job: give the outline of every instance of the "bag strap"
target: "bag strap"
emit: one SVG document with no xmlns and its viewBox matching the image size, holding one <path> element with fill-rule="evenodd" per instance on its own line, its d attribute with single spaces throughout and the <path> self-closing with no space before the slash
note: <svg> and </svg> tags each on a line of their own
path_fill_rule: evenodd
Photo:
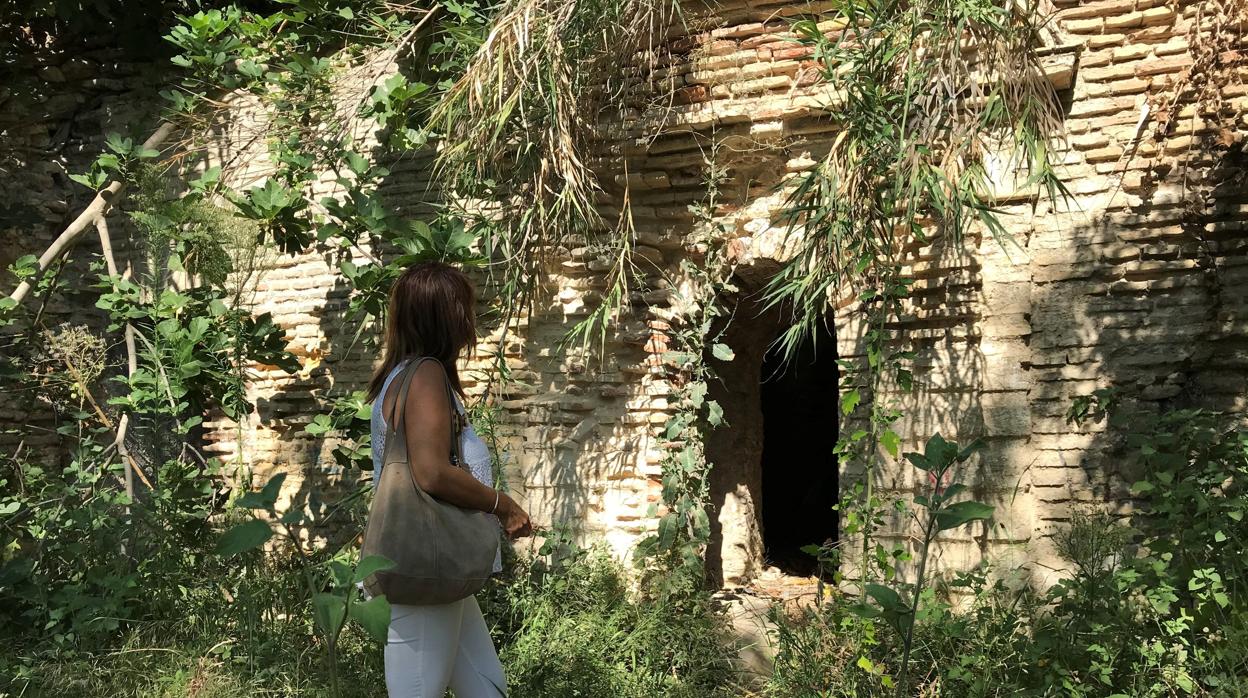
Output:
<svg viewBox="0 0 1248 698">
<path fill-rule="evenodd" d="M 405 406 L 407 394 L 414 375 L 419 366 L 426 361 L 435 361 L 442 368 L 450 413 L 451 431 L 451 452 L 450 457 L 452 465 L 459 466 L 463 465 L 461 437 L 464 426 L 464 418 L 457 407 L 456 399 L 448 376 L 438 360 L 432 357 L 420 357 L 411 361 L 408 366 L 404 369 L 400 389 L 391 408 L 391 416 L 387 422 L 400 438 L 405 438 L 405 408 L 400 415 L 400 405 Z"/>
</svg>

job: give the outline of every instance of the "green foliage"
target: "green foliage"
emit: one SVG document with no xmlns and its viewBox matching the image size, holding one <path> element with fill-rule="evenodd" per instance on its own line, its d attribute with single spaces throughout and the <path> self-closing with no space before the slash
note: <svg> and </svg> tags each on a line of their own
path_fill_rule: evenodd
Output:
<svg viewBox="0 0 1248 698">
<path fill-rule="evenodd" d="M 427 129 L 440 138 L 437 167 L 457 196 L 490 203 L 478 216 L 502 223 L 488 228 L 481 244 L 489 257 L 509 260 L 496 274 L 503 296 L 510 299 L 504 310 L 504 326 L 517 319 L 531 301 L 543 270 L 559 249 L 582 247 L 609 266 L 607 291 L 572 337 L 583 342 L 601 341 L 608 327 L 627 309 L 630 285 L 641 275 L 632 255 L 636 234 L 626 194 L 618 214 L 604 216 L 596 200 L 600 188 L 593 170 L 591 148 L 600 113 L 622 106 L 623 81 L 602 80 L 618 62 L 634 58 L 679 15 L 679 4 L 668 0 L 602 0 L 567 3 L 560 0 L 507 0 L 485 10 L 482 3 L 466 2 L 447 5 L 462 27 L 447 32 L 437 48 L 445 47 L 447 79 L 439 83 L 440 93 L 427 121 Z M 454 39 L 460 46 L 447 47 L 446 39 Z M 461 28 L 476 29 L 475 37 Z"/>
<path fill-rule="evenodd" d="M 191 179 L 204 164 L 180 152 L 156 168 L 154 155 L 119 137 L 78 181 L 97 190 L 117 181 L 137 193 L 127 214 L 136 228 L 134 269 L 99 275 L 97 307 L 107 315 L 107 333 L 134 339 L 136 367 L 123 373 L 115 362 L 100 374 L 110 389 L 94 414 L 82 407 L 101 387 L 78 377 L 69 396 L 78 400 L 65 441 L 90 457 L 64 476 L 97 478 L 73 482 L 73 497 L 47 484 L 33 489 L 75 504 L 74 517 L 30 499 L 16 479 L 4 479 L 0 511 L 40 523 L 27 541 L 42 541 L 54 523 L 85 534 L 39 568 L 29 585 L 60 591 L 52 599 L 22 598 L 22 621 L 54 619 L 55 648 L 35 631 L 18 637 L 21 654 L 0 653 L 3 674 L 28 693 L 99 695 L 166 692 L 274 693 L 369 692 L 379 684 L 376 648 L 359 640 L 383 634 L 389 615 L 384 599 L 362 600 L 354 584 L 380 561 L 354 562 L 343 549 L 307 547 L 303 528 L 325 524 L 311 505 L 278 512 L 279 478 L 257 491 L 227 493 L 221 464 L 205 460 L 195 447 L 194 430 L 210 409 L 242 421 L 252 411 L 246 391 L 253 365 L 299 368 L 270 316 L 249 313 L 246 292 L 270 247 L 287 254 L 325 253 L 342 270 L 361 337 L 370 323 L 383 317 L 385 291 L 402 267 L 422 258 L 482 265 L 483 255 L 544 249 L 545 245 L 507 247 L 498 224 L 442 208 L 418 220 L 402 217 L 378 192 L 390 172 L 367 161 L 342 116 L 353 111 L 377 118 L 395 151 L 420 146 L 428 134 L 428 110 L 451 91 L 486 35 L 492 6 L 465 1 L 426 8 L 363 0 L 302 0 L 277 4 L 209 3 L 187 7 L 167 37 L 183 79 L 162 93 L 172 108 L 165 116 L 197 133 L 213 122 L 220 97 L 231 90 L 250 90 L 270 117 L 265 138 L 276 169 L 272 176 L 245 191 L 231 190 L 215 167 Z M 728 679 L 717 617 L 695 583 L 643 597 L 630 594 L 612 564 L 577 553 L 567 560 L 546 559 L 495 590 L 492 618 L 511 627 L 503 654 L 519 669 L 521 695 L 576 695 L 589 687 L 626 695 L 711 695 Z M 611 36 L 643 36 L 639 26 L 596 25 L 601 16 L 636 19 L 642 4 L 577 7 L 575 23 L 557 25 L 564 42 L 543 42 L 545 52 L 569 50 L 559 67 L 579 83 L 586 60 L 629 49 Z M 368 46 L 428 50 L 429 64 L 379 84 L 355 106 L 334 101 L 333 82 Z M 692 569 L 710 529 L 696 444 L 687 451 L 670 543 Z M 359 393 L 340 396 L 330 414 L 313 416 L 307 434 L 341 439 L 334 453 L 341 464 L 369 462 L 365 405 Z M 157 482 L 132 500 L 122 487 L 128 445 L 172 448 L 167 466 L 148 473 Z M 508 181 L 456 183 L 488 199 L 519 193 L 508 184 L 535 173 L 544 155 L 527 149 Z M 148 518 L 152 536 L 170 541 L 170 553 L 134 570 L 133 525 Z M 189 546 L 161 533 L 176 512 L 188 513 L 197 537 Z M 564 656 L 585 671 L 570 678 L 548 653 L 538 654 L 554 636 L 570 640 Z M 702 384 L 689 389 L 694 419 L 721 421 Z M 559 218 L 580 233 L 593 204 L 584 196 Z M 326 170 L 336 174 L 334 195 L 312 199 L 313 184 Z M 559 118 L 590 116 L 566 100 L 546 135 L 559 136 Z M 607 235 L 607 248 L 621 250 L 621 279 L 627 278 L 628 247 L 620 235 Z M 37 280 L 40 296 L 55 290 L 56 266 Z M 186 498 L 167 512 L 148 503 L 176 493 Z M 358 666 L 369 679 L 354 684 L 337 676 Z M 232 479 L 250 482 L 241 452 Z M 130 438 L 116 434 L 118 415 L 131 421 Z M 25 559 L 27 548 L 10 548 L 4 562 Z M 27 276 L 34 260 L 22 259 L 12 271 Z M 578 163 L 562 160 L 576 177 L 589 176 Z M 533 232 L 544 213 L 520 221 Z M 689 625 L 668 623 L 672 613 L 692 619 Z M 187 487 L 165 469 L 185 470 Z M 77 555 L 89 585 L 69 563 Z M 518 132 L 505 115 L 504 139 Z M 512 312 L 522 294 L 506 296 Z M 580 602 L 577 617 L 560 615 Z M 581 178 L 566 183 L 588 193 Z M 125 670 L 144 674 L 127 682 Z M 616 305 L 629 297 L 617 289 Z"/>
<path fill-rule="evenodd" d="M 242 575 L 239 559 L 225 563 L 209 553 L 200 565 L 171 566 L 161 584 L 179 593 L 168 608 L 150 609 L 141 619 L 125 621 L 119 631 L 98 638 L 98 645 L 79 644 L 74 650 L 55 650 L 39 635 L 24 636 L 0 650 L 0 693 L 15 695 L 68 695 L 98 698 L 121 696 L 179 696 L 245 698 L 259 695 L 330 696 L 330 677 L 324 661 L 316 631 L 298 569 L 286 555 L 276 552 L 251 562 L 251 571 Z M 341 697 L 364 698 L 377 695 L 378 686 L 384 686 L 379 647 L 359 626 L 348 623 L 338 643 Z"/>
<path fill-rule="evenodd" d="M 142 507 L 134 507 L 118 481 L 123 469 L 119 458 L 92 433 L 68 464 L 57 468 L 13 457 L 0 459 L 0 528 L 5 545 L 0 551 L 0 625 L 11 642 L 32 631 L 59 647 L 91 646 L 114 634 L 121 627 L 176 604 L 181 594 L 175 580 L 179 567 L 195 568 L 204 559 L 203 541 L 213 500 L 215 470 L 169 461 L 152 474 L 163 482 L 161 490 L 149 496 Z"/>
<path fill-rule="evenodd" d="M 957 528 L 973 522 L 991 519 L 994 507 L 971 501 L 951 501 L 967 489 L 963 484 L 948 481 L 955 467 L 966 463 L 980 446 L 978 442 L 963 449 L 936 434 L 928 440 L 923 453 L 905 453 L 906 459 L 917 468 L 928 473 L 931 487 L 930 494 L 914 496 L 914 502 L 922 512 L 915 517 L 922 533 L 920 540 L 921 549 L 915 581 L 907 600 L 894 588 L 872 582 L 864 583 L 865 595 L 871 598 L 876 604 L 860 603 L 850 611 L 865 618 L 881 618 L 899 636 L 902 649 L 900 676 L 896 684 L 898 697 L 904 695 L 909 686 L 910 656 L 917 624 L 920 619 L 921 603 L 927 593 L 927 567 L 933 541 L 940 532 Z M 892 677 L 876 671 L 886 686 L 892 686 Z"/>
<path fill-rule="evenodd" d="M 376 646 L 389 620 L 385 599 L 361 599 L 355 583 L 387 562 L 335 548 L 308 548 L 301 527 L 324 524 L 303 504 L 278 512 L 279 477 L 226 503 L 220 464 L 204 459 L 185 437 L 211 408 L 244 419 L 249 365 L 299 367 L 271 318 L 246 311 L 245 286 L 269 244 L 288 254 L 326 253 L 343 273 L 359 335 L 384 315 L 386 290 L 405 264 L 428 258 L 474 265 L 502 258 L 503 323 L 519 315 L 548 252 L 576 244 L 609 267 L 609 291 L 571 337 L 602 340 L 643 276 L 632 262 L 632 218 L 602 221 L 584 145 L 619 86 L 598 90 L 599 68 L 633 52 L 676 9 L 667 2 L 448 2 L 429 9 L 371 0 L 295 0 L 281 4 L 189 3 L 167 37 L 184 76 L 165 96 L 177 121 L 201 128 L 223 91 L 249 89 L 267 113 L 273 176 L 243 192 L 224 187 L 215 169 L 169 192 L 154 153 L 119 135 L 76 181 L 96 191 L 116 180 L 140 192 L 130 216 L 147 247 L 146 269 L 100 276 L 98 304 L 113 331 L 135 338 L 137 367 L 122 378 L 113 366 L 92 373 L 53 350 L 66 375 L 45 375 L 41 387 L 56 384 L 67 465 L 8 456 L 0 483 L 0 619 L 18 651 L 0 654 L 0 674 L 33 694 L 255 693 L 370 692 L 379 684 Z M 862 540 L 861 597 L 833 599 L 798 621 L 781 617 L 774 695 L 988 695 L 1155 696 L 1244 693 L 1246 644 L 1243 571 L 1245 435 L 1205 412 L 1136 417 L 1127 423 L 1127 466 L 1139 473 L 1133 492 L 1148 509 L 1127 530 L 1105 515 L 1077 515 L 1055 541 L 1072 574 L 1038 595 L 975 571 L 938 588 L 925 574 L 935 535 L 991 518 L 993 508 L 961 498 L 966 488 L 946 478 L 973 453 L 937 437 L 904 458 L 931 478 L 912 508 L 871 491 L 878 450 L 900 457 L 899 413 L 881 394 L 886 380 L 907 391 L 912 378 L 892 325 L 910 291 L 897 253 L 905 240 L 958 239 L 971 225 L 1003 238 L 987 163 L 998 154 L 1031 170 L 1025 184 L 1062 195 L 1047 152 L 1057 106 L 1036 62 L 1037 19 L 1033 7 L 974 2 L 854 2 L 833 8 L 844 31 L 829 36 L 811 21 L 795 27 L 841 98 L 827 112 L 842 129 L 825 160 L 797 179 L 786 210 L 799 250 L 769 291 L 796 319 L 787 347 L 825 319 L 829 298 L 848 290 L 864 305 L 866 361 L 844 364 L 843 417 L 867 417 L 836 445 L 840 464 L 862 463 L 866 477 L 848 486 L 840 508 L 845 540 Z M 692 208 L 708 261 L 681 269 L 698 292 L 671 330 L 675 413 L 665 428 L 661 518 L 639 549 L 646 572 L 640 594 L 630 591 L 614 564 L 557 536 L 483 598 L 518 696 L 736 695 L 719 617 L 702 588 L 702 557 L 710 532 L 704 429 L 723 426 L 723 409 L 706 395 L 717 365 L 735 354 L 716 334 L 732 272 L 712 245 L 727 235 L 715 217 L 720 170 L 709 158 L 707 202 Z M 394 155 L 440 138 L 439 163 L 453 193 L 500 205 L 481 217 L 443 208 L 419 220 L 403 217 L 379 192 L 390 171 L 368 162 L 342 114 L 373 116 Z M 345 109 L 333 96 L 334 79 L 370 46 L 417 51 L 428 61 L 381 81 Z M 350 392 L 304 429 L 313 437 L 338 437 L 338 464 L 372 466 L 363 396 Z M 157 486 L 135 498 L 125 494 L 126 440 L 105 408 L 125 414 L 145 443 L 173 437 L 177 453 L 143 460 Z M 915 584 L 899 582 L 899 568 L 913 553 L 875 541 L 875 532 L 909 511 L 922 531 Z M 82 3 L 30 3 L 32 30 L 92 14 Z M 1108 392 L 1074 405 L 1074 422 L 1110 414 Z M 312 186 L 325 171 L 334 172 L 335 194 L 313 200 Z M 9 269 L 18 280 L 36 277 L 37 259 L 23 256 Z M 55 291 L 60 268 L 36 278 L 39 298 Z M 815 548 L 828 569 L 837 569 L 843 549 Z M 6 351 L 5 376 L 21 376 L 21 364 Z M 98 375 L 117 389 L 97 403 Z M 68 330 L 34 335 L 67 346 Z M 0 325 L 13 322 L 15 308 L 0 306 Z M 325 652 L 323 668 L 312 664 L 309 646 Z M 950 591 L 971 600 L 957 611 Z"/>
<path fill-rule="evenodd" d="M 510 580 L 489 586 L 480 599 L 507 670 L 510 695 L 520 698 L 598 698 L 670 696 L 706 697 L 740 695 L 724 637 L 726 620 L 712 608 L 706 595 L 679 599 L 663 594 L 656 596 L 629 591 L 624 570 L 600 551 L 587 551 L 570 544 L 566 536 L 554 533 L 530 562 L 518 561 L 509 569 Z"/>
<path fill-rule="evenodd" d="M 349 620 L 355 620 L 375 642 L 385 643 L 390 619 L 390 606 L 384 597 L 364 598 L 359 584 L 372 573 L 392 567 L 393 562 L 377 556 L 364 558 L 351 565 L 352 554 L 348 549 L 329 555 L 305 551 L 305 546 L 295 527 L 305 522 L 306 516 L 303 507 L 292 507 L 279 514 L 277 501 L 286 475 L 282 473 L 270 479 L 260 490 L 245 493 L 234 502 L 238 507 L 251 513 L 251 517 L 233 526 L 221 536 L 215 551 L 218 556 L 229 557 L 258 550 L 280 531 L 286 543 L 296 554 L 306 595 L 310 600 L 315 627 L 324 643 L 332 693 L 340 696 L 338 645 Z"/>
<path fill-rule="evenodd" d="M 1143 500 L 1129 525 L 1102 511 L 1074 511 L 1069 523 L 1054 533 L 1053 541 L 1067 574 L 1041 592 L 1031 590 L 1028 570 L 976 569 L 912 596 L 917 610 L 895 588 L 869 585 L 870 610 L 836 592 L 820 607 L 796 617 L 777 614 L 779 653 L 769 692 L 776 696 L 877 696 L 895 685 L 899 695 L 994 696 L 1067 696 L 1095 698 L 1244 695 L 1248 690 L 1248 611 L 1242 548 L 1231 541 L 1244 539 L 1242 510 L 1248 503 L 1243 480 L 1248 470 L 1248 433 L 1221 416 L 1198 410 L 1177 410 L 1160 414 L 1130 413 L 1105 405 L 1112 395 L 1105 392 L 1075 406 L 1085 414 L 1106 416 L 1124 439 L 1116 456 L 1145 477 L 1134 487 Z M 988 512 L 947 502 L 958 492 L 953 484 L 926 501 L 956 516 L 935 520 L 938 527 Z M 906 456 L 922 469 L 962 456 L 952 445 L 930 442 L 926 453 Z M 912 646 L 912 666 L 907 680 L 906 647 Z"/>
<path fill-rule="evenodd" d="M 716 379 L 715 362 L 727 362 L 736 358 L 731 348 L 720 341 L 726 326 L 722 321 L 727 312 L 720 301 L 721 296 L 739 291 L 732 283 L 733 265 L 724 263 L 717 247 L 726 239 L 722 223 L 713 217 L 721 183 L 726 174 L 717 164 L 713 154 L 707 158 L 707 200 L 689 208 L 699 222 L 697 240 L 709 248 L 705 264 L 683 259 L 680 268 L 698 291 L 683 320 L 668 331 L 671 347 L 664 357 L 674 370 L 676 412 L 665 423 L 663 437 L 672 444 L 662 464 L 662 502 L 666 508 L 653 535 L 644 538 L 635 549 L 636 560 L 665 592 L 680 595 L 699 594 L 705 580 L 704 554 L 711 530 L 709 515 L 709 469 L 713 466 L 705 457 L 703 436 L 706 428 L 720 428 L 724 423 L 722 406 L 707 397 L 708 385 Z M 658 514 L 658 506 L 651 506 L 650 516 Z M 711 346 L 709 358 L 704 348 Z"/>
<path fill-rule="evenodd" d="M 1053 171 L 1048 143 L 1060 130 L 1059 104 L 1036 55 L 1042 18 L 1033 3 L 987 3 L 970 0 L 919 2 L 854 2 L 837 3 L 831 21 L 839 30 L 826 34 L 815 20 L 802 20 L 793 27 L 803 43 L 811 47 L 825 79 L 838 95 L 826 107 L 829 118 L 841 128 L 827 156 L 799 178 L 784 211 L 798 238 L 799 251 L 769 287 L 773 301 L 793 304 L 796 322 L 783 343 L 791 349 L 823 319 L 828 298 L 854 294 L 866 303 L 904 296 L 905 280 L 900 278 L 900 241 L 941 236 L 956 241 L 974 223 L 1002 241 L 1006 233 L 993 206 L 992 179 L 984 160 L 995 155 L 1030 175 L 1024 186 L 1040 185 L 1054 198 L 1065 192 Z"/>
<path fill-rule="evenodd" d="M 306 200 L 296 192 L 274 179 L 267 179 L 263 185 L 254 187 L 241 194 L 231 196 L 231 200 L 244 217 L 257 221 L 265 232 L 283 252 L 291 254 L 302 251 L 313 239 L 308 223 L 302 214 L 307 205 Z"/>
<path fill-rule="evenodd" d="M 92 164 L 90 171 L 85 174 L 71 174 L 70 179 L 93 190 L 103 189 L 111 179 L 125 180 L 135 177 L 134 169 L 142 160 L 149 160 L 158 156 L 160 151 L 144 147 L 140 144 L 136 145 L 132 139 L 114 134 L 108 134 L 104 145 L 112 152 L 101 153 Z"/>
<path fill-rule="evenodd" d="M 896 459 L 902 436 L 893 427 L 901 415 L 893 397 L 912 388 L 911 358 L 896 324 L 905 311 L 913 280 L 905 276 L 904 250 L 913 243 L 956 244 L 974 227 L 1005 243 L 1007 235 L 994 201 L 999 175 L 1029 174 L 1021 188 L 1039 187 L 1053 199 L 1066 193 L 1053 171 L 1049 144 L 1061 129 L 1059 102 L 1039 63 L 1041 15 L 1033 3 L 985 3 L 974 0 L 899 2 L 852 1 L 834 4 L 828 15 L 794 23 L 799 42 L 809 47 L 831 95 L 822 110 L 838 130 L 825 157 L 790 182 L 782 217 L 787 223 L 794 252 L 765 291 L 769 305 L 782 308 L 793 320 L 779 342 L 788 357 L 827 319 L 831 299 L 853 300 L 861 317 L 865 360 L 842 361 L 841 394 L 842 429 L 836 450 L 842 469 L 860 477 L 860 483 L 842 482 L 856 495 L 841 502 L 842 537 L 859 540 L 862 583 L 889 578 L 901 555 L 873 543 L 873 534 L 886 519 L 888 506 L 873 492 L 881 451 Z M 984 512 L 963 506 L 943 513 L 936 529 Z M 845 551 L 819 551 L 826 564 L 837 564 Z M 988 162 L 1007 161 L 1007 173 L 991 173 Z"/>
<path fill-rule="evenodd" d="M 430 87 L 427 83 L 410 81 L 404 74 L 395 74 L 374 88 L 363 111 L 363 115 L 373 117 L 381 128 L 387 132 L 389 146 L 396 148 L 411 149 L 423 146 L 427 139 L 427 132 L 423 130 L 422 116 L 426 116 L 431 103 Z"/>
<path fill-rule="evenodd" d="M 167 40 L 183 52 L 171 58 L 173 64 L 187 70 L 192 79 L 218 84 L 227 89 L 237 87 L 239 82 L 228 68 L 235 67 L 241 72 L 248 73 L 255 62 L 235 66 L 234 62 L 247 60 L 248 54 L 254 54 L 237 34 L 258 29 L 256 22 L 243 22 L 243 12 L 238 6 L 229 6 L 222 9 L 213 9 L 179 17 L 179 23 L 172 27 L 166 36 Z"/>
<path fill-rule="evenodd" d="M 344 468 L 357 468 L 371 471 L 373 467 L 370 422 L 372 405 L 365 400 L 366 396 L 363 391 L 353 391 L 347 396 L 337 399 L 333 404 L 329 414 L 319 414 L 314 416 L 312 422 L 305 427 L 305 432 L 314 437 L 336 436 L 339 441 L 332 452 L 337 463 Z"/>
<path fill-rule="evenodd" d="M 252 362 L 277 366 L 293 373 L 299 367 L 296 359 L 285 348 L 284 332 L 274 324 L 269 313 L 256 316 L 227 306 L 219 293 L 205 286 L 182 292 L 166 290 L 147 301 L 144 288 L 122 277 L 106 277 L 96 306 L 108 312 L 114 330 L 129 323 L 140 339 L 142 363 L 131 377 L 117 379 L 130 387 L 129 392 L 109 402 L 140 414 L 167 412 L 181 417 L 182 430 L 195 425 L 208 408 L 218 406 L 233 419 L 249 412 L 252 406 L 247 398 L 247 379 L 240 369 Z"/>
</svg>

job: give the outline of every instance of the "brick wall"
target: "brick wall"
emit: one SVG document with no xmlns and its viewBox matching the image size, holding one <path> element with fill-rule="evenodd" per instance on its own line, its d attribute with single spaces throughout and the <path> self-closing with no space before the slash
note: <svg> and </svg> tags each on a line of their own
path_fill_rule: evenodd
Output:
<svg viewBox="0 0 1248 698">
<path fill-rule="evenodd" d="M 8 294 L 17 283 L 5 270 L 25 253 L 39 255 L 92 199 L 95 193 L 69 179 L 69 175 L 87 172 L 98 154 L 105 150 L 104 142 L 107 132 L 143 139 L 154 129 L 153 108 L 161 102 L 156 93 L 162 83 L 161 71 L 149 64 L 127 62 L 114 51 L 94 50 L 69 58 L 43 60 L 37 69 L 14 62 L 9 68 L 20 77 L 0 86 L 0 248 L 0 287 Z M 102 319 L 94 313 L 95 293 L 87 287 L 89 261 L 99 256 L 99 241 L 89 232 L 69 254 L 70 262 L 58 277 L 58 292 L 45 303 L 33 293 L 27 302 L 41 308 L 45 325 L 55 328 L 64 322 L 100 328 Z M 66 455 L 57 449 L 58 439 L 46 396 L 11 391 L 0 389 L 0 424 L 28 426 L 19 436 L 0 428 L 0 448 L 10 453 L 19 448 L 24 454 Z M 124 216 L 111 216 L 119 257 L 126 258 Z"/>
<path fill-rule="evenodd" d="M 1015 247 L 973 234 L 959 245 L 938 239 L 906 249 L 916 292 L 901 326 L 916 357 L 916 392 L 896 395 L 906 413 L 898 427 L 908 451 L 936 432 L 966 442 L 981 436 L 988 445 L 969 475 L 979 497 L 997 503 L 1003 528 L 949 534 L 937 564 L 954 568 L 985 559 L 1056 564 L 1043 535 L 1082 501 L 1126 511 L 1129 479 L 1110 454 L 1115 439 L 1094 426 L 1080 432 L 1063 418 L 1072 398 L 1113 383 L 1143 405 L 1201 404 L 1242 413 L 1248 411 L 1248 254 L 1239 157 L 1243 122 L 1215 135 L 1234 144 L 1229 150 L 1206 147 L 1213 126 L 1181 107 L 1166 138 L 1154 138 L 1157 115 L 1193 60 L 1186 33 L 1202 4 L 1110 0 L 1058 3 L 1044 58 L 1045 70 L 1068 104 L 1061 172 L 1075 199 L 1058 209 L 1023 192 L 1001 191 Z M 508 336 L 505 356 L 515 380 L 497 395 L 507 480 L 541 524 L 564 523 L 624 554 L 654 522 L 647 510 L 660 499 L 661 426 L 670 412 L 665 333 L 682 311 L 680 260 L 698 261 L 704 250 L 688 241 L 695 222 L 687 207 L 702 200 L 708 153 L 729 173 L 718 215 L 744 279 L 761 284 L 785 256 L 778 184 L 815 162 L 835 137 L 817 109 L 827 95 L 788 27 L 794 16 L 819 8 L 806 3 L 728 1 L 709 9 L 692 5 L 652 74 L 626 69 L 635 82 L 623 118 L 605 121 L 597 160 L 606 214 L 619 210 L 626 187 L 638 229 L 638 257 L 650 279 L 601 357 L 560 348 L 565 331 L 586 316 L 603 284 L 603 262 L 584 249 L 569 250 L 543 280 L 548 292 L 517 333 Z M 272 259 L 256 291 L 256 311 L 273 313 L 306 367 L 295 377 L 257 367 L 256 412 L 240 426 L 215 417 L 207 422 L 212 454 L 249 459 L 260 478 L 275 470 L 291 471 L 291 494 L 332 500 L 343 477 L 328 455 L 331 444 L 301 433 L 328 393 L 362 387 L 375 358 L 362 353 L 342 323 L 347 291 L 335 277 L 333 257 L 312 253 Z M 758 571 L 757 525 L 759 494 L 753 485 L 716 493 L 724 530 L 745 539 L 724 546 L 723 569 L 740 582 Z M 218 161 L 237 163 L 229 175 L 237 185 L 256 181 L 268 171 L 262 148 L 242 133 L 256 127 L 242 98 L 231 131 L 217 134 Z M 397 207 L 417 211 L 429 188 L 428 157 L 418 155 L 395 162 L 382 191 Z M 835 314 L 840 357 L 861 361 L 857 308 L 847 304 Z M 39 182 L 29 196 L 47 202 L 40 242 L 71 207 L 61 189 Z M 917 486 L 913 469 L 888 462 L 880 480 L 886 492 L 903 494 Z M 1194 173 L 1220 180 L 1202 197 L 1185 188 L 1176 163 L 1191 151 Z M 674 102 L 657 104 L 645 86 L 655 77 L 676 82 Z M 486 365 L 469 365 L 467 391 L 479 398 L 487 387 Z M 1222 90 L 1233 107 L 1245 101 L 1242 84 Z M 485 328 L 482 357 L 498 345 L 498 330 Z M 758 463 L 722 463 L 725 472 L 744 472 Z"/>
</svg>

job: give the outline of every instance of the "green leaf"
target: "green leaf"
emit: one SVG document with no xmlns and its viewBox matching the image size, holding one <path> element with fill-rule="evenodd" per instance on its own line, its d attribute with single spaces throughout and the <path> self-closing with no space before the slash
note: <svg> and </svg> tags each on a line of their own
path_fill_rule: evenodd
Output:
<svg viewBox="0 0 1248 698">
<path fill-rule="evenodd" d="M 364 581 L 368 577 L 376 572 L 390 569 L 396 566 L 394 562 L 382 556 L 374 555 L 370 555 L 360 560 L 356 567 L 352 580 L 353 583 Z"/>
<path fill-rule="evenodd" d="M 669 512 L 660 519 L 658 529 L 658 546 L 660 550 L 669 550 L 675 542 L 679 526 L 679 520 L 677 514 Z"/>
<path fill-rule="evenodd" d="M 707 416 L 708 422 L 714 427 L 718 427 L 724 422 L 723 417 L 723 409 L 717 401 L 711 400 L 707 402 L 708 415 Z"/>
<path fill-rule="evenodd" d="M 685 429 L 686 424 L 684 415 L 678 413 L 669 419 L 665 426 L 665 437 L 670 440 L 676 438 Z"/>
<path fill-rule="evenodd" d="M 911 464 L 920 469 L 925 471 L 929 471 L 933 470 L 932 465 L 924 455 L 914 452 L 906 452 L 905 457 Z"/>
<path fill-rule="evenodd" d="M 966 486 L 959 483 L 953 483 L 947 487 L 942 491 L 940 496 L 943 501 L 947 501 L 954 498 L 959 494 L 966 490 Z"/>
<path fill-rule="evenodd" d="M 972 501 L 966 501 L 950 505 L 940 510 L 935 513 L 938 532 L 948 530 L 978 520 L 986 520 L 991 518 L 994 512 L 994 507 Z"/>
<path fill-rule="evenodd" d="M 318 437 L 327 433 L 333 429 L 333 424 L 332 419 L 329 415 L 319 414 L 314 416 L 312 421 L 305 427 L 304 431 L 311 436 Z"/>
<path fill-rule="evenodd" d="M 237 500 L 238 506 L 251 509 L 273 509 L 285 479 L 287 473 L 277 473 L 258 491 L 247 492 Z"/>
<path fill-rule="evenodd" d="M 351 566 L 340 560 L 330 560 L 329 565 L 335 585 L 341 587 L 349 585 L 353 582 L 353 570 Z"/>
<path fill-rule="evenodd" d="M 853 615 L 860 618 L 877 618 L 883 615 L 879 608 L 864 603 L 856 603 L 847 607 L 847 610 Z"/>
<path fill-rule="evenodd" d="M 662 354 L 662 360 L 666 363 L 670 363 L 678 368 L 682 368 L 693 363 L 695 357 L 691 352 L 668 351 Z"/>
<path fill-rule="evenodd" d="M 715 343 L 712 348 L 712 355 L 717 359 L 724 361 L 731 361 L 735 358 L 735 354 L 731 348 L 727 345 L 722 343 Z"/>
<path fill-rule="evenodd" d="M 875 583 L 868 583 L 865 588 L 868 596 L 875 600 L 884 611 L 900 612 L 904 612 L 909 609 L 894 589 Z"/>
<path fill-rule="evenodd" d="M 345 600 L 337 595 L 325 593 L 318 593 L 313 596 L 313 613 L 316 624 L 325 635 L 331 635 L 345 621 L 346 607 Z"/>
<path fill-rule="evenodd" d="M 95 172 L 90 174 L 72 174 L 68 177 L 73 181 L 93 190 L 98 190 L 103 187 L 105 178 L 102 173 Z"/>
<path fill-rule="evenodd" d="M 928 463 L 932 465 L 934 469 L 942 469 L 953 463 L 959 453 L 957 444 L 945 440 L 940 434 L 936 433 L 930 438 L 925 446 L 924 455 Z"/>
<path fill-rule="evenodd" d="M 391 608 L 385 596 L 376 596 L 367 601 L 352 603 L 349 608 L 350 617 L 358 622 L 373 639 L 380 643 L 386 643 L 388 636 L 388 631 L 391 619 Z"/>
<path fill-rule="evenodd" d="M 899 450 L 900 438 L 898 434 L 891 430 L 885 430 L 880 437 L 880 443 L 893 458 L 898 456 Z"/>
<path fill-rule="evenodd" d="M 693 474 L 697 470 L 698 460 L 695 451 L 691 448 L 686 447 L 680 452 L 678 462 L 680 463 L 682 471 L 689 474 Z"/>
<path fill-rule="evenodd" d="M 708 387 L 706 382 L 701 381 L 690 384 L 688 391 L 690 401 L 695 409 L 699 409 L 704 402 Z"/>
<path fill-rule="evenodd" d="M 217 544 L 216 554 L 227 557 L 260 547 L 272 537 L 273 532 L 268 523 L 254 519 L 237 525 L 225 533 Z"/>
<path fill-rule="evenodd" d="M 851 389 L 841 396 L 840 403 L 842 414 L 848 415 L 852 413 L 860 403 L 861 399 L 861 393 L 856 389 Z"/>
</svg>

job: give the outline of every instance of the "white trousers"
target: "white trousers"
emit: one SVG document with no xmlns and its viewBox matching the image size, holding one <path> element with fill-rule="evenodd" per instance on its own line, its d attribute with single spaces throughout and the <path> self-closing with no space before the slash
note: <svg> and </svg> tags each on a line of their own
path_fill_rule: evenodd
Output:
<svg viewBox="0 0 1248 698">
<path fill-rule="evenodd" d="M 390 698 L 443 698 L 448 685 L 458 698 L 498 698 L 506 695 L 506 685 L 502 666 L 475 597 L 470 597 L 450 604 L 426 606 L 392 605 L 388 641 L 384 652 L 386 684 Z"/>
</svg>

